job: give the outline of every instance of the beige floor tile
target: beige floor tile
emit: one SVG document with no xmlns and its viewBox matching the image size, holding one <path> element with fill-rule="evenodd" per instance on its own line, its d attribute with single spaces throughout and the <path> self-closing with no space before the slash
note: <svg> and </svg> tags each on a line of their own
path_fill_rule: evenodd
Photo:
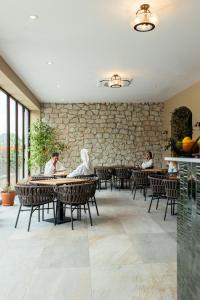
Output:
<svg viewBox="0 0 200 300">
<path fill-rule="evenodd" d="M 51 300 L 91 300 L 91 291 L 90 272 L 88 268 L 72 269 L 71 268 L 65 269 L 61 268 L 55 269 L 52 268 L 50 269 L 35 270 L 33 274 L 24 298 L 22 300 L 42 300 L 46 299 Z"/>
<path fill-rule="evenodd" d="M 92 274 L 92 290 L 93 300 L 109 299 L 110 300 L 176 300 L 176 264 L 149 264 L 151 265 L 130 266 L 128 265 L 119 267 L 111 268 L 92 268 L 91 272 Z"/>
<path fill-rule="evenodd" d="M 140 257 L 132 245 L 132 244 L 127 235 L 123 234 L 124 235 L 112 235 L 108 236 L 104 235 L 100 236 L 94 236 L 91 238 L 89 238 L 90 248 L 89 246 L 90 252 L 90 259 L 91 267 L 97 267 L 118 266 L 130 264 L 135 264 L 143 262 Z"/>
</svg>

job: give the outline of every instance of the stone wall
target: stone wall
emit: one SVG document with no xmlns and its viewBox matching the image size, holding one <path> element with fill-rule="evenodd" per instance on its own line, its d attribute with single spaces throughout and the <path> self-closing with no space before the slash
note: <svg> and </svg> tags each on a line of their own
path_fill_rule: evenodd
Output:
<svg viewBox="0 0 200 300">
<path fill-rule="evenodd" d="M 58 136 L 58 140 L 66 144 L 67 148 L 63 153 L 61 157 L 69 171 L 76 167 L 80 162 L 80 148 L 86 148 L 90 150 L 93 165 L 112 164 L 121 164 L 131 165 L 142 162 L 145 151 L 151 150 L 154 156 L 154 165 L 159 167 L 162 160 L 163 142 L 163 134 L 162 136 L 163 127 L 162 116 L 164 107 L 162 103 L 143 104 L 123 103 L 96 103 L 94 104 L 43 104 L 41 115 L 42 119 L 47 121 L 53 126 L 57 128 Z"/>
</svg>

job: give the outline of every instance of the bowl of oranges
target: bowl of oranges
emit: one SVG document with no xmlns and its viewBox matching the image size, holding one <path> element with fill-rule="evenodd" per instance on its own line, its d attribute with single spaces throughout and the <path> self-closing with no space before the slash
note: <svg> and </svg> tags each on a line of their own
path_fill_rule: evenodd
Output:
<svg viewBox="0 0 200 300">
<path fill-rule="evenodd" d="M 198 140 L 194 140 L 189 137 L 185 137 L 182 141 L 182 151 L 186 153 L 193 152 L 191 153 L 197 152 L 199 151 L 199 147 Z"/>
</svg>

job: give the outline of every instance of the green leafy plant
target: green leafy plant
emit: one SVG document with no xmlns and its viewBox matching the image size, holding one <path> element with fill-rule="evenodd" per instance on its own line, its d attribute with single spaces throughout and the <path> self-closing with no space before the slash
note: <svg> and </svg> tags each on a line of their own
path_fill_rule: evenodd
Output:
<svg viewBox="0 0 200 300">
<path fill-rule="evenodd" d="M 11 185 L 7 184 L 6 184 L 1 191 L 3 193 L 11 193 L 16 191 L 14 189 Z"/>
<path fill-rule="evenodd" d="M 53 152 L 60 152 L 64 150 L 65 146 L 64 144 L 57 142 L 56 137 L 56 130 L 52 127 L 46 122 L 41 120 L 37 120 L 32 126 L 30 136 L 30 154 L 29 167 L 44 169 L 45 164 L 50 158 Z"/>
</svg>

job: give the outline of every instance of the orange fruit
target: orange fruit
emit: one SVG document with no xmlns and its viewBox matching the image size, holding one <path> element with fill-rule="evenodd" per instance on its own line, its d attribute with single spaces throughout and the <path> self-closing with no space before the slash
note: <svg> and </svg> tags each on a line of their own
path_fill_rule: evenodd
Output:
<svg viewBox="0 0 200 300">
<path fill-rule="evenodd" d="M 188 142 L 192 140 L 191 139 L 190 137 L 185 137 L 184 139 L 183 137 L 182 143 Z"/>
<path fill-rule="evenodd" d="M 197 140 L 193 140 L 189 139 L 191 140 L 186 140 L 186 141 L 182 143 L 182 150 L 185 152 L 189 152 L 191 149 L 193 145 L 196 141 Z M 195 150 L 194 148 L 193 150 Z"/>
</svg>

